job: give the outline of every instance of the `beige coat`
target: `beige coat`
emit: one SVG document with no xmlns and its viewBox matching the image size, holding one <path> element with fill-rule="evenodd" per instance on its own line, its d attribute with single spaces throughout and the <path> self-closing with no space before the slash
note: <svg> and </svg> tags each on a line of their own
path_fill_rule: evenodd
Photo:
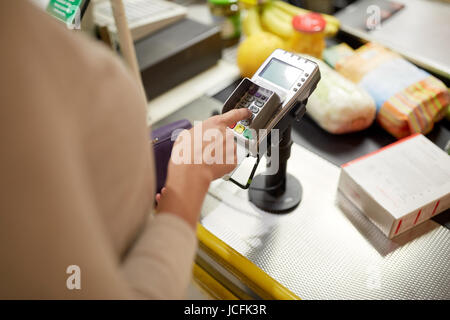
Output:
<svg viewBox="0 0 450 320">
<path fill-rule="evenodd" d="M 146 121 L 145 101 L 132 77 L 119 60 L 108 50 L 69 30 L 65 26 L 24 0 L 0 1 L 0 153 L 0 298 L 182 298 L 189 281 L 196 244 L 195 233 L 187 223 L 174 215 L 166 213 L 149 218 L 154 199 L 154 168 Z M 78 265 L 81 271 L 81 289 L 68 290 L 66 281 L 70 275 L 66 271 L 69 265 Z"/>
</svg>

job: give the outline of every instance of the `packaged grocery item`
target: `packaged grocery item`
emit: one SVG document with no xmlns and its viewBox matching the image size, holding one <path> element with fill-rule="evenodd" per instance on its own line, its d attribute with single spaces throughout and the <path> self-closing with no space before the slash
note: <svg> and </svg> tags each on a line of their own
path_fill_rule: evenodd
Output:
<svg viewBox="0 0 450 320">
<path fill-rule="evenodd" d="M 339 43 L 341 44 L 335 45 L 325 49 L 323 53 L 323 60 L 329 65 L 333 68 L 335 68 L 337 61 L 341 60 L 345 58 L 354 54 L 354 51 L 348 44 L 344 43 Z"/>
<path fill-rule="evenodd" d="M 447 108 L 447 111 L 445 117 L 446 115 L 446 119 L 450 121 L 450 104 Z M 450 88 L 449 90 L 449 95 L 450 93 Z"/>
<path fill-rule="evenodd" d="M 309 13 L 295 16 L 292 20 L 292 24 L 295 30 L 288 42 L 288 49 L 295 52 L 307 54 L 320 59 L 322 58 L 322 52 L 325 47 L 325 29 L 326 21 L 319 13 Z"/>
<path fill-rule="evenodd" d="M 266 1 L 264 5 L 260 6 L 261 21 L 265 30 L 278 36 L 287 41 L 297 32 L 294 27 L 293 20 L 296 16 L 310 15 L 312 12 L 278 0 L 273 1 Z M 332 16 L 324 14 L 314 13 L 324 20 L 324 26 L 322 32 L 324 36 L 331 37 L 335 35 L 339 29 L 339 20 Z M 310 33 L 310 30 L 306 31 Z"/>
<path fill-rule="evenodd" d="M 309 58 L 314 60 L 319 66 L 321 73 L 321 80 L 318 84 L 316 89 L 308 99 L 307 110 L 312 119 L 328 132 L 336 134 L 340 134 L 362 130 L 370 126 L 374 120 L 376 111 L 375 103 L 369 94 L 355 84 L 339 74 L 323 62 L 317 59 Z"/>
<path fill-rule="evenodd" d="M 271 1 L 273 10 L 275 10 L 278 17 L 284 17 L 279 11 L 286 13 L 290 16 L 290 19 L 284 19 L 288 21 L 287 22 L 291 23 L 293 17 L 299 15 L 307 14 L 312 12 L 311 11 L 292 5 L 284 1 L 276 0 Z M 340 23 L 338 19 L 333 16 L 325 14 L 320 14 L 326 22 L 325 28 L 324 32 L 327 37 L 331 37 L 335 36 L 339 29 Z M 292 23 L 291 26 L 292 29 Z"/>
<path fill-rule="evenodd" d="M 394 143 L 388 146 L 343 165 L 341 171 L 338 186 L 339 191 L 346 197 L 384 233 L 388 238 L 392 238 L 437 215 L 450 207 L 450 157 L 442 150 L 421 134 L 415 134 Z"/>
<path fill-rule="evenodd" d="M 377 108 L 377 120 L 383 128 L 397 138 L 401 138 L 414 133 L 428 133 L 433 127 L 434 123 L 442 119 L 450 102 L 450 95 L 444 83 L 423 70 L 418 68 L 395 53 L 375 43 L 369 43 L 356 50 L 354 54 L 336 62 L 336 70 L 347 78 L 360 85 L 374 98 Z"/>
<path fill-rule="evenodd" d="M 233 45 L 237 42 L 241 34 L 241 24 L 240 9 L 237 0 L 208 0 L 210 10 L 214 19 L 217 23 L 221 25 L 221 33 L 225 46 Z"/>
</svg>

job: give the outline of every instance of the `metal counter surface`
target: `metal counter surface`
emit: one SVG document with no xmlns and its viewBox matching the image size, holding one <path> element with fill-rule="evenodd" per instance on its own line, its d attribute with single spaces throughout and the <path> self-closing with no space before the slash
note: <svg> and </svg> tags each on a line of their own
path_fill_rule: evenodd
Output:
<svg viewBox="0 0 450 320">
<path fill-rule="evenodd" d="M 431 220 L 390 241 L 359 212 L 342 198 L 337 206 L 337 182 L 339 174 L 339 165 L 394 141 L 388 134 L 375 126 L 363 132 L 342 136 L 335 136 L 324 132 L 306 116 L 293 130 L 294 143 L 287 170 L 298 177 L 303 187 L 303 200 L 297 210 L 286 215 L 273 215 L 256 210 L 247 200 L 247 192 L 236 187 L 231 183 L 219 180 L 212 185 L 204 204 L 201 222 L 207 229 L 258 266 L 276 280 L 303 299 L 439 299 L 450 299 L 450 230 Z M 202 97 L 157 123 L 153 128 L 184 118 L 192 121 L 205 119 L 214 111 L 220 110 L 222 103 L 216 99 Z M 448 133 L 446 126 L 440 125 L 428 137 L 439 145 L 447 141 Z M 449 209 L 435 218 L 449 216 Z M 264 168 L 263 159 L 259 167 Z"/>
<path fill-rule="evenodd" d="M 299 145 L 293 145 L 291 157 L 288 164 L 288 171 L 301 181 L 303 188 L 303 201 L 295 211 L 284 215 L 274 215 L 260 211 L 249 203 L 247 192 L 226 181 L 216 181 L 211 187 L 203 208 L 201 223 L 209 231 L 254 263 L 269 275 L 303 299 L 450 299 L 450 230 L 431 220 L 392 240 L 388 239 L 354 207 L 336 193 L 340 168 Z M 263 162 L 259 168 L 264 168 Z"/>
</svg>

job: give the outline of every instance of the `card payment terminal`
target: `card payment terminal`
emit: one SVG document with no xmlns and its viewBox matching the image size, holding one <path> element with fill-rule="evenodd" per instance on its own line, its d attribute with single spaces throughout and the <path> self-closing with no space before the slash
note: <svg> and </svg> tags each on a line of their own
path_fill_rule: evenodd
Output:
<svg viewBox="0 0 450 320">
<path fill-rule="evenodd" d="M 320 73 L 318 65 L 309 59 L 277 48 L 260 67 L 251 79 L 244 78 L 225 103 L 222 111 L 223 113 L 235 108 L 248 108 L 253 112 L 250 119 L 240 121 L 230 128 L 233 132 L 239 146 L 244 147 L 250 155 L 256 156 L 259 144 L 265 137 L 293 107 L 298 106 L 298 102 L 306 101 L 315 88 L 320 79 Z M 306 109 L 303 103 L 298 113 L 304 113 Z M 259 129 L 266 129 L 264 132 Z"/>
</svg>

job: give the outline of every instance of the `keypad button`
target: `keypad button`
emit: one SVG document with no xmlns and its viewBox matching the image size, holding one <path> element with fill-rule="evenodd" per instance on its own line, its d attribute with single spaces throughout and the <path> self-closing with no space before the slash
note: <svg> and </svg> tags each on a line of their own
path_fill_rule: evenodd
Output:
<svg viewBox="0 0 450 320">
<path fill-rule="evenodd" d="M 253 95 L 258 98 L 262 96 L 261 95 L 259 92 L 257 92 Z"/>
<path fill-rule="evenodd" d="M 255 101 L 255 105 L 259 107 L 262 107 L 264 103 L 261 101 L 257 101 L 259 100 Z"/>
<path fill-rule="evenodd" d="M 305 80 L 305 78 L 301 78 L 301 81 L 304 82 Z"/>
<path fill-rule="evenodd" d="M 294 88 L 293 91 L 295 92 L 299 89 L 296 88 Z"/>
<path fill-rule="evenodd" d="M 251 102 L 255 100 L 255 97 L 253 96 L 248 96 L 246 100 L 249 102 Z"/>
<path fill-rule="evenodd" d="M 301 87 L 299 86 L 303 85 L 299 82 L 298 84 L 297 82 L 297 86 Z"/>
<path fill-rule="evenodd" d="M 305 73 L 305 77 L 308 77 L 310 75 L 307 73 Z"/>
<path fill-rule="evenodd" d="M 239 124 L 237 124 L 234 129 L 234 131 L 240 134 L 245 130 L 245 127 L 243 125 Z"/>
<path fill-rule="evenodd" d="M 267 100 L 267 96 L 262 95 L 260 99 L 264 101 Z"/>
<path fill-rule="evenodd" d="M 249 120 L 243 120 L 239 122 L 244 126 L 248 126 L 249 124 Z"/>
<path fill-rule="evenodd" d="M 236 123 L 231 126 L 229 128 L 233 129 L 236 125 Z"/>
<path fill-rule="evenodd" d="M 248 139 L 252 139 L 252 133 L 250 129 L 246 129 L 243 133 L 243 136 Z"/>
<path fill-rule="evenodd" d="M 250 108 L 251 112 L 254 112 L 252 113 L 257 114 L 259 112 L 259 108 L 255 107 L 256 106 L 251 106 Z"/>
</svg>

